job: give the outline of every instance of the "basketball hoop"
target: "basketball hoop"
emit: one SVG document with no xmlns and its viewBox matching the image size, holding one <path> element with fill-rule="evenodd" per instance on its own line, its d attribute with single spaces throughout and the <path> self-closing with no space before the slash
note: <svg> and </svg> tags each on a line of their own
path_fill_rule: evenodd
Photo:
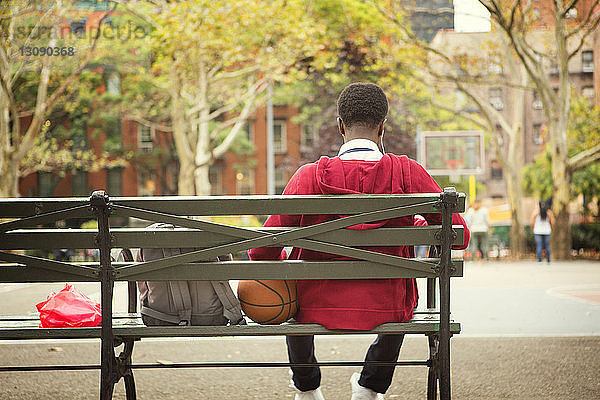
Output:
<svg viewBox="0 0 600 400">
<path fill-rule="evenodd" d="M 464 162 L 464 160 L 460 159 L 446 159 L 444 161 L 448 168 L 449 172 L 449 179 L 450 183 L 459 183 L 460 181 L 460 174 L 459 169 L 463 166 Z"/>
<path fill-rule="evenodd" d="M 442 175 L 449 176 L 450 182 L 455 183 L 459 182 L 461 176 L 476 175 L 480 175 L 484 173 L 484 140 L 483 133 L 479 131 L 430 131 L 418 133 L 420 161 L 427 171 L 432 175 Z"/>
</svg>

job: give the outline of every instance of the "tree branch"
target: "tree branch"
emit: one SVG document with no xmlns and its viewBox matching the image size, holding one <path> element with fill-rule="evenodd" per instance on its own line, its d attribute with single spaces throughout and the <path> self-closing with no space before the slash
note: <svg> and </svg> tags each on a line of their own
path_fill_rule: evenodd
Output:
<svg viewBox="0 0 600 400">
<path fill-rule="evenodd" d="M 575 172 L 576 171 L 584 168 L 591 164 L 600 160 L 600 144 L 597 145 L 587 150 L 581 152 L 572 157 L 568 161 L 568 167 L 571 172 Z"/>
<path fill-rule="evenodd" d="M 146 15 L 143 14 L 139 12 L 130 6 L 128 5 L 129 1 L 125 0 L 109 0 L 109 1 L 120 5 L 133 15 L 141 19 L 155 28 L 159 28 L 161 26 L 158 24 L 152 19 Z"/>
<path fill-rule="evenodd" d="M 431 103 L 434 107 L 453 113 L 458 116 L 476 125 L 485 130 L 489 129 L 489 127 L 480 121 L 475 118 L 469 111 L 463 109 L 457 110 L 436 101 L 432 99 Z"/>
<path fill-rule="evenodd" d="M 172 126 L 163 125 L 161 124 L 155 123 L 149 120 L 136 116 L 128 115 L 127 118 L 128 119 L 132 121 L 136 122 L 140 124 L 151 128 L 155 130 L 158 130 L 164 132 L 173 132 L 173 130 Z"/>
<path fill-rule="evenodd" d="M 227 72 L 223 72 L 218 74 L 215 73 L 213 80 L 213 83 L 221 80 L 228 79 L 233 79 L 238 78 L 249 73 L 259 71 L 259 65 L 253 65 L 248 67 L 240 69 L 236 71 Z"/>
<path fill-rule="evenodd" d="M 34 27 L 28 36 L 25 42 L 23 47 L 28 47 L 34 34 L 37 32 L 41 24 L 47 17 L 52 9 L 53 8 L 49 8 L 39 20 Z M 30 59 L 31 56 L 27 56 L 23 62 L 20 65 L 18 69 L 15 73 L 10 80 L 10 87 L 12 87 L 21 74 L 25 66 Z M 9 59 L 11 58 L 9 54 Z"/>
<path fill-rule="evenodd" d="M 592 32 L 595 32 L 600 23 L 600 17 L 597 17 L 591 26 L 590 26 L 585 30 L 583 35 L 582 35 L 578 44 L 574 50 L 569 53 L 568 54 L 567 59 L 569 60 L 576 55 L 577 55 L 586 42 L 586 40 Z"/>
<path fill-rule="evenodd" d="M 264 83 L 264 79 L 258 82 L 255 89 L 251 95 L 246 101 L 243 109 L 240 114 L 239 119 L 233 127 L 230 132 L 225 138 L 222 143 L 213 150 L 211 154 L 212 158 L 218 158 L 225 154 L 225 153 L 230 147 L 238 133 L 242 127 L 242 121 L 245 121 L 253 110 L 255 106 L 255 100 L 260 92 L 266 90 L 266 85 L 262 84 L 263 85 L 258 86 L 258 84 Z"/>
<path fill-rule="evenodd" d="M 91 60 L 94 54 L 100 35 L 101 31 L 101 27 L 108 16 L 113 12 L 116 7 L 116 3 L 112 9 L 106 11 L 100 19 L 99 19 L 97 32 L 93 40 L 92 45 L 89 50 L 84 61 L 77 70 L 73 72 L 53 94 L 50 98 L 47 103 L 47 110 L 51 110 L 58 99 L 63 94 L 66 89 L 81 73 L 87 66 Z"/>
<path fill-rule="evenodd" d="M 595 15 L 597 19 L 597 13 L 595 14 L 593 13 L 600 2 L 600 0 L 595 0 L 593 4 L 590 7 L 585 17 L 581 21 L 574 29 L 568 32 L 566 36 L 567 40 L 573 36 L 576 35 L 584 28 L 588 25 Z M 573 7 L 578 0 L 573 0 L 573 3 L 569 9 Z M 564 12 L 566 16 L 566 14 L 567 10 Z"/>
<path fill-rule="evenodd" d="M 567 13 L 576 5 L 579 0 L 571 0 L 571 2 L 567 4 L 562 14 L 563 19 L 565 16 L 566 18 Z"/>
<path fill-rule="evenodd" d="M 45 114 L 49 112 L 54 108 L 55 104 L 65 91 L 70 84 L 78 77 L 88 64 L 92 57 L 98 42 L 101 30 L 100 28 L 107 17 L 116 7 L 116 3 L 112 9 L 106 11 L 100 19 L 98 23 L 98 28 L 92 45 L 83 63 L 59 86 L 48 100 L 42 99 L 38 89 L 38 103 L 32 120 L 23 138 L 15 155 L 15 159 L 22 159 L 33 143 L 36 136 L 40 129 L 40 125 Z M 49 66 L 42 68 L 42 74 L 44 74 L 44 68 L 49 72 Z M 45 56 L 45 62 L 49 62 L 50 56 Z"/>
</svg>

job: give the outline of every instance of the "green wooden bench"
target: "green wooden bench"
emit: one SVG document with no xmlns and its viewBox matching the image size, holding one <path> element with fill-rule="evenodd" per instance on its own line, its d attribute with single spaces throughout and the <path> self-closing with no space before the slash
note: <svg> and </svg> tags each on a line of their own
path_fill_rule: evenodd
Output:
<svg viewBox="0 0 600 400">
<path fill-rule="evenodd" d="M 450 277 L 463 275 L 463 260 L 451 258 L 451 245 L 463 244 L 463 226 L 452 226 L 452 212 L 464 212 L 465 196 L 449 188 L 441 194 L 334 196 L 272 196 L 109 198 L 104 192 L 94 192 L 90 198 L 19 199 L 0 199 L 0 227 L 0 282 L 101 282 L 102 325 L 94 328 L 38 328 L 38 316 L 0 316 L 0 339 L 66 339 L 99 338 L 101 342 L 101 365 L 80 365 L 0 366 L 0 372 L 101 369 L 100 399 L 111 399 L 115 384 L 123 377 L 128 400 L 136 398 L 133 370 L 139 368 L 187 367 L 290 367 L 286 362 L 193 363 L 169 365 L 131 363 L 134 342 L 143 338 L 160 337 L 218 337 L 229 336 L 378 334 L 420 334 L 428 336 L 430 354 L 427 360 L 398 361 L 396 365 L 428 366 L 428 399 L 436 399 L 438 387 L 441 399 L 450 399 L 450 337 L 460 332 L 460 325 L 450 320 Z M 144 326 L 136 309 L 136 280 L 319 279 L 366 279 L 403 277 L 428 278 L 427 305 L 416 311 L 414 320 L 404 323 L 386 323 L 370 331 L 330 330 L 316 324 L 288 324 L 265 326 L 253 324 L 230 326 Z M 275 244 L 279 246 L 294 246 L 350 257 L 357 261 L 231 261 L 196 263 L 216 256 Z M 187 218 L 192 216 L 261 215 L 334 214 L 347 217 L 307 227 L 273 228 L 243 228 Z M 194 247 L 200 250 L 164 259 L 141 263 L 111 263 L 110 248 L 134 248 L 138 247 Z M 356 231 L 343 228 L 360 223 L 417 214 L 442 213 L 442 224 L 437 226 L 384 228 L 367 231 Z M 439 258 L 409 259 L 361 250 L 356 246 L 434 245 L 439 252 Z M 100 262 L 67 263 L 29 255 L 31 250 L 49 251 L 60 248 L 99 249 Z M 155 222 L 171 223 L 178 227 L 175 231 L 109 227 L 109 216 L 133 217 Z M 129 312 L 125 314 L 112 313 L 113 286 L 115 281 L 129 281 Z M 99 229 L 46 229 L 39 227 L 69 218 L 95 218 Z M 364 362 L 340 361 L 319 363 L 323 366 L 356 366 Z M 436 277 L 439 283 L 440 309 L 435 308 Z M 124 343 L 123 351 L 116 356 L 114 348 Z"/>
</svg>

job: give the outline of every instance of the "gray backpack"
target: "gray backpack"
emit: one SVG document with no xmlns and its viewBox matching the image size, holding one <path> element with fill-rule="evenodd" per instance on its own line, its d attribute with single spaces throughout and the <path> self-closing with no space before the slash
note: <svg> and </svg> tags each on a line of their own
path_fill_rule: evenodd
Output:
<svg viewBox="0 0 600 400">
<path fill-rule="evenodd" d="M 233 325 L 246 323 L 242 315 L 239 301 L 232 291 L 228 281 L 138 281 L 137 285 L 140 295 L 141 314 L 151 318 L 144 318 L 145 322 L 155 319 L 168 324 L 181 325 Z M 135 257 L 136 261 L 150 261 L 193 251 L 195 249 L 165 248 L 154 248 L 150 249 L 139 249 Z M 133 261 L 134 258 L 132 252 L 126 252 L 123 248 L 115 258 L 119 261 Z M 174 229 L 174 225 L 162 223 L 149 225 L 148 229 Z M 220 261 L 231 260 L 231 255 L 218 257 Z"/>
</svg>

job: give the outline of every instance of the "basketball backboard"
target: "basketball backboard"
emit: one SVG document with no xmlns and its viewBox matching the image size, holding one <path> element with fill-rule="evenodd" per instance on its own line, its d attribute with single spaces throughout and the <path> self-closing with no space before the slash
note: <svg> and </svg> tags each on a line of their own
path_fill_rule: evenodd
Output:
<svg viewBox="0 0 600 400">
<path fill-rule="evenodd" d="M 452 176 L 463 175 L 477 175 L 485 173 L 484 164 L 484 139 L 482 131 L 424 131 L 418 133 L 417 137 L 418 153 L 418 160 L 431 175 L 448 175 Z"/>
</svg>

